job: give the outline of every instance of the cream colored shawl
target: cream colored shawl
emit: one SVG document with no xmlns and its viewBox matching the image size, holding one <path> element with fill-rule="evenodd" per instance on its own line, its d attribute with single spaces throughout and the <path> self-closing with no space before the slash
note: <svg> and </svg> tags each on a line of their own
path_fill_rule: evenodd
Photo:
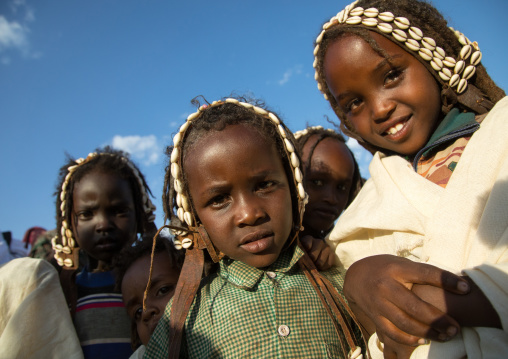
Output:
<svg viewBox="0 0 508 359">
<path fill-rule="evenodd" d="M 57 271 L 49 262 L 40 259 L 23 258 L 10 261 L 0 268 L 0 358 L 5 359 L 21 358 L 26 359 L 54 358 L 69 359 L 67 358 L 80 359 L 84 357 L 61 287 Z"/>
<path fill-rule="evenodd" d="M 434 265 L 458 274 L 463 273 L 469 275 L 489 299 L 500 316 L 504 330 L 489 328 L 462 328 L 462 334 L 467 340 L 459 338 L 447 343 L 433 343 L 418 348 L 411 358 L 459 358 L 466 355 L 470 358 L 499 357 L 500 353 L 508 354 L 508 96 L 499 101 L 484 120 L 479 130 L 473 135 L 455 169 L 446 188 L 442 188 L 415 173 L 410 164 L 401 157 L 376 153 L 369 167 L 371 176 L 356 199 L 340 218 L 327 240 L 338 256 L 338 264 L 346 268 L 359 259 L 378 254 L 391 254 Z M 372 355 L 376 358 L 375 341 L 371 339 Z"/>
</svg>

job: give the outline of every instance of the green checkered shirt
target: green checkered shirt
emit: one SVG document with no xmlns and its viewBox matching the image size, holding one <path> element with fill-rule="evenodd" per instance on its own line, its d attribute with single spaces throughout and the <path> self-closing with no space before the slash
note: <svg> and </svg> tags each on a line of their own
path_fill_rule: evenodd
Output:
<svg viewBox="0 0 508 359">
<path fill-rule="evenodd" d="M 264 271 L 247 265 L 243 262 L 226 259 L 221 261 L 219 271 L 203 280 L 187 316 L 180 357 L 201 358 L 342 358 L 339 341 L 332 321 L 322 304 L 314 289 L 297 263 L 303 252 L 298 247 L 294 246 L 281 254 L 277 261 Z M 170 301 L 149 343 L 144 358 L 168 358 L 168 338 L 169 318 L 172 301 Z M 323 273 L 342 294 L 343 274 L 337 268 Z"/>
</svg>

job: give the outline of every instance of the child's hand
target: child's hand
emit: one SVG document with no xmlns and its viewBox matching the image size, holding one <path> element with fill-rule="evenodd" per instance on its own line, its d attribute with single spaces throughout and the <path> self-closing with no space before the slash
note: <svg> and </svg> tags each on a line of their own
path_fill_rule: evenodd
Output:
<svg viewBox="0 0 508 359">
<path fill-rule="evenodd" d="M 409 359 L 412 353 L 416 347 L 414 346 L 410 346 L 398 343 L 394 341 L 387 337 L 379 337 L 379 332 L 378 335 L 379 339 L 383 344 L 384 348 L 383 351 L 383 355 L 384 359 Z"/>
<path fill-rule="evenodd" d="M 423 338 L 440 341 L 445 341 L 454 337 L 458 332 L 460 327 L 456 320 L 438 309 L 422 300 L 411 291 L 413 284 L 425 284 L 435 286 L 457 294 L 466 294 L 469 290 L 469 284 L 459 277 L 451 273 L 430 265 L 418 263 L 399 257 L 388 255 L 380 255 L 365 258 L 355 263 L 347 270 L 344 287 L 344 293 L 353 308 L 359 308 L 365 315 L 371 319 L 379 335 L 405 345 L 417 345 L 424 342 Z"/>
<path fill-rule="evenodd" d="M 300 241 L 306 251 L 316 266 L 318 270 L 322 271 L 330 269 L 334 265 L 335 255 L 327 244 L 324 240 L 312 237 L 313 236 L 305 235 Z"/>
</svg>

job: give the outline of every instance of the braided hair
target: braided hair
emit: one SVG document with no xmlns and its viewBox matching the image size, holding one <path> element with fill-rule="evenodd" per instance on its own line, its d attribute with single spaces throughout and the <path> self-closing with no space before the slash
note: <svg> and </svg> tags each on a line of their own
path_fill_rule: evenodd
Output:
<svg viewBox="0 0 508 359">
<path fill-rule="evenodd" d="M 357 135 L 326 84 L 324 69 L 324 60 L 328 46 L 347 34 L 361 37 L 379 56 L 391 60 L 388 55 L 370 35 L 370 31 L 375 31 L 397 44 L 420 61 L 431 73 L 441 89 L 442 111 L 445 114 L 453 107 L 479 114 L 485 113 L 498 101 L 505 96 L 505 92 L 495 84 L 480 61 L 482 56 L 477 43 L 469 41 L 462 33 L 449 27 L 443 16 L 429 3 L 419 0 L 359 0 L 349 5 L 323 25 L 323 29 L 315 41 L 314 60 L 315 76 L 319 88 L 341 121 L 341 127 L 345 133 L 359 140 L 364 147 L 372 152 L 376 149 L 366 143 Z"/>
<path fill-rule="evenodd" d="M 152 194 L 143 175 L 131 161 L 127 153 L 107 147 L 97 149 L 95 153 L 90 153 L 86 158 L 74 159 L 68 156 L 66 163 L 60 168 L 57 187 L 55 194 L 56 200 L 57 235 L 52 241 L 56 261 L 61 266 L 68 269 L 77 269 L 78 263 L 70 255 L 76 246 L 75 235 L 72 231 L 73 195 L 75 184 L 88 174 L 95 171 L 114 174 L 126 180 L 129 184 L 132 191 L 134 201 L 136 218 L 136 227 L 139 234 L 149 233 L 153 234 L 156 228 L 154 223 L 155 217 L 154 213 L 155 207 L 149 198 Z"/>
</svg>

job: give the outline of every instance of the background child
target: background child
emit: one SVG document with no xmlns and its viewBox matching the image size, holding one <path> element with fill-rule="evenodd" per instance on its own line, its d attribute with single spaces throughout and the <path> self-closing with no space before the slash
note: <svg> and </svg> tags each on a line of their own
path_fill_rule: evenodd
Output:
<svg viewBox="0 0 508 359">
<path fill-rule="evenodd" d="M 304 187 L 309 196 L 303 221 L 304 229 L 301 234 L 323 239 L 331 230 L 335 221 L 346 207 L 351 203 L 361 188 L 364 181 L 361 177 L 358 165 L 353 154 L 345 143 L 344 137 L 339 133 L 331 129 L 324 129 L 321 125 L 307 128 L 294 134 L 299 151 L 302 155 L 304 174 Z"/>
<path fill-rule="evenodd" d="M 153 212 L 155 208 L 148 197 L 151 193 L 141 173 L 123 152 L 106 147 L 88 155 L 87 159 L 69 160 L 60 170 L 56 204 L 57 210 L 57 237 L 53 241 L 56 262 L 63 267 L 61 274 L 62 286 L 74 319 L 74 324 L 86 358 L 128 358 L 132 352 L 129 343 L 129 332 L 130 322 L 123 305 L 121 295 L 115 292 L 115 279 L 111 270 L 112 260 L 124 245 L 133 243 L 136 239 L 137 233 L 150 235 L 155 233 L 154 217 Z M 79 263 L 79 248 L 86 253 L 87 263 Z M 76 271 L 80 264 L 83 268 L 76 276 Z"/>
<path fill-rule="evenodd" d="M 171 164 L 167 169 L 163 199 L 166 216 L 173 224 L 183 227 L 175 244 L 187 248 L 186 257 L 176 291 L 149 343 L 145 356 L 151 358 L 170 357 L 316 357 L 330 356 L 345 357 L 351 347 L 356 357 L 360 354 L 359 339 L 349 316 L 345 314 L 340 295 L 326 278 L 315 270 L 311 261 L 296 244 L 306 197 L 302 182 L 299 157 L 295 151 L 293 136 L 275 115 L 258 106 L 232 99 L 201 106 L 197 112 L 190 115 L 174 138 L 174 147 L 169 151 Z M 204 259 L 204 247 L 212 260 L 219 263 L 219 268 L 200 282 Z M 335 269 L 335 286 L 340 289 L 340 275 Z M 181 338 L 185 341 L 180 351 Z"/>
<path fill-rule="evenodd" d="M 415 347 L 408 346 L 427 342 L 423 338 L 436 340 L 415 350 L 413 357 L 497 357 L 508 350 L 508 322 L 507 272 L 508 217 L 505 210 L 508 199 L 506 188 L 508 149 L 506 139 L 508 102 L 503 91 L 495 85 L 480 62 L 482 56 L 477 43 L 471 42 L 461 33 L 448 28 L 445 19 L 429 4 L 415 0 L 397 1 L 366 0 L 352 3 L 325 24 L 316 41 L 314 64 L 319 87 L 340 119 L 343 127 L 367 148 L 377 152 L 370 166 L 371 178 L 365 185 L 354 203 L 341 217 L 330 235 L 330 244 L 335 247 L 341 265 L 348 269 L 344 291 L 358 315 L 370 318 L 383 343 L 386 358 L 409 356 Z M 373 335 L 369 346 L 374 357 L 382 355 L 379 341 Z M 466 283 L 442 269 L 465 274 Z M 425 303 L 415 293 L 431 304 Z"/>
<path fill-rule="evenodd" d="M 131 321 L 131 345 L 133 350 L 138 349 L 135 354 L 141 358 L 144 353 L 146 346 L 162 315 L 167 304 L 174 294 L 183 261 L 183 251 L 177 251 L 170 239 L 159 236 L 156 241 L 151 284 L 145 302 L 146 310 L 143 311 L 143 299 L 150 271 L 151 257 L 153 240 L 149 236 L 131 246 L 126 246 L 120 253 L 115 264 L 117 275 L 117 286 L 121 289 L 123 301 Z"/>
</svg>

